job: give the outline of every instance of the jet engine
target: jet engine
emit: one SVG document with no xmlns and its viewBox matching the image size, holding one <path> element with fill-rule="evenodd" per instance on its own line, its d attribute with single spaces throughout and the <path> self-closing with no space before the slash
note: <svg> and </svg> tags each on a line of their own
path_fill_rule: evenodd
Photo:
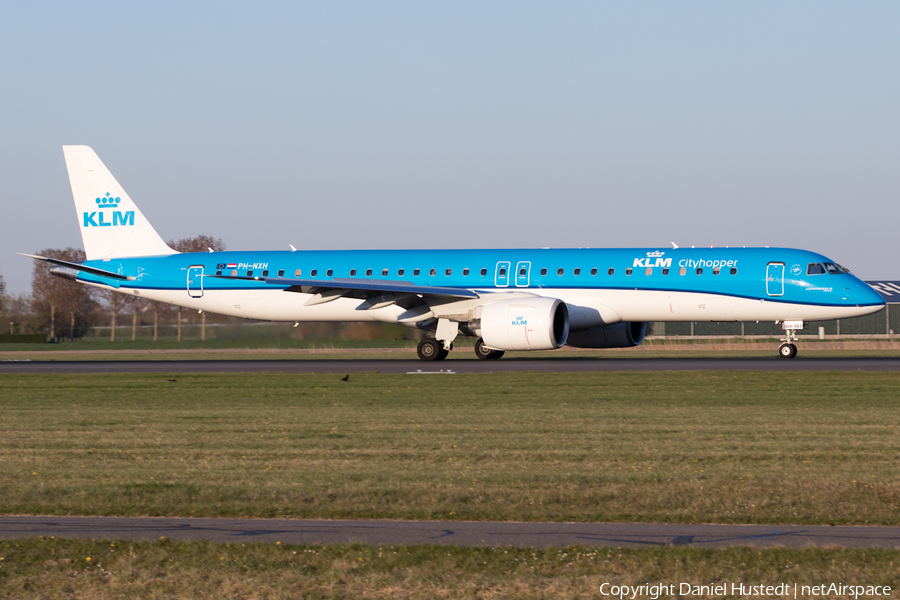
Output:
<svg viewBox="0 0 900 600">
<path fill-rule="evenodd" d="M 536 297 L 493 301 L 483 307 L 479 324 L 473 322 L 471 329 L 477 329 L 486 346 L 498 350 L 542 350 L 555 349 L 565 344 L 569 330 L 568 307 L 560 299 Z"/>
<path fill-rule="evenodd" d="M 580 348 L 620 348 L 638 346 L 643 340 L 646 334 L 647 322 L 621 322 L 616 324 L 571 333 L 568 337 L 567 345 Z"/>
</svg>

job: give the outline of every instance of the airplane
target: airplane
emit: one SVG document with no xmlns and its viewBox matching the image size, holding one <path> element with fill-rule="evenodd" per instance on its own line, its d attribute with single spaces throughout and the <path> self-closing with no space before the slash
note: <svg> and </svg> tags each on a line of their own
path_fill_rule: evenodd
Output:
<svg viewBox="0 0 900 600">
<path fill-rule="evenodd" d="M 446 359 L 458 335 L 476 337 L 475 354 L 480 359 L 498 359 L 507 351 L 556 349 L 565 345 L 580 348 L 617 348 L 637 346 L 644 340 L 648 322 L 767 321 L 781 323 L 786 334 L 777 352 L 784 358 L 796 357 L 796 333 L 810 321 L 850 318 L 874 313 L 886 307 L 882 296 L 843 267 L 823 255 L 799 249 L 760 247 L 661 248 L 400 250 L 305 250 L 178 253 L 167 245 L 90 146 L 62 146 L 87 259 L 79 263 L 32 255 L 23 256 L 52 263 L 51 273 L 78 282 L 191 309 L 251 319 L 275 321 L 358 321 L 396 323 L 434 333 L 418 344 L 418 356 L 425 361 Z"/>
</svg>

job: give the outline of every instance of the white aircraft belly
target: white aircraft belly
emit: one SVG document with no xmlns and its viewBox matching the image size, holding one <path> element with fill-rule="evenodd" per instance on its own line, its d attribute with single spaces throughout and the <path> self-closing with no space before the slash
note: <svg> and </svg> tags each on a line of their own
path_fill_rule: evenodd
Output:
<svg viewBox="0 0 900 600">
<path fill-rule="evenodd" d="M 286 292 L 280 289 L 236 290 L 207 290 L 198 298 L 190 297 L 186 290 L 140 290 L 142 297 L 191 309 L 250 319 L 278 321 L 329 321 L 398 322 L 398 316 L 405 312 L 401 307 L 393 306 L 372 310 L 359 310 L 364 300 L 348 298 L 340 298 L 331 302 L 309 306 L 303 305 L 313 295 L 300 293 Z M 123 293 L 133 293 L 122 288 Z"/>
<path fill-rule="evenodd" d="M 779 302 L 762 299 L 748 299 L 708 293 L 635 290 L 538 289 L 522 288 L 529 293 L 562 299 L 569 306 L 573 331 L 626 321 L 736 321 L 825 320 L 847 318 L 869 314 L 881 307 L 841 307 Z M 360 299 L 342 298 L 323 304 L 303 306 L 312 295 L 284 291 L 280 289 L 232 290 L 205 290 L 201 298 L 193 298 L 184 290 L 163 290 L 141 289 L 141 297 L 194 309 L 232 316 L 270 321 L 349 321 L 398 323 L 402 315 L 409 316 L 403 309 L 395 305 L 373 310 L 359 309 L 364 302 Z M 134 292 L 124 287 L 119 290 L 129 295 Z M 491 301 L 489 293 L 483 298 L 486 303 Z"/>
<path fill-rule="evenodd" d="M 751 299 L 708 293 L 638 290 L 580 290 L 560 290 L 555 294 L 542 294 L 557 297 L 580 308 L 585 307 L 594 308 L 604 316 L 603 324 L 611 324 L 621 321 L 668 321 L 672 322 L 735 321 L 827 320 L 848 318 L 870 314 L 881 307 L 824 306 L 810 304 L 779 302 L 763 299 Z M 590 328 L 598 325 L 589 323 Z"/>
</svg>

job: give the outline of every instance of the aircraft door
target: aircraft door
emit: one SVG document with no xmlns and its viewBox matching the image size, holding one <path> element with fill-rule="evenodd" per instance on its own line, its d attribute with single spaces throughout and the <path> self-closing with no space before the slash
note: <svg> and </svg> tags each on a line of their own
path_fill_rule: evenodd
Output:
<svg viewBox="0 0 900 600">
<path fill-rule="evenodd" d="M 509 272 L 511 264 L 509 261 L 501 261 L 496 264 L 495 279 L 495 287 L 509 287 Z"/>
<path fill-rule="evenodd" d="M 527 261 L 521 261 L 517 263 L 516 272 L 516 276 L 515 283 L 516 287 L 528 287 L 530 283 L 530 271 L 531 263 Z"/>
<path fill-rule="evenodd" d="M 766 281 L 767 293 L 770 296 L 782 296 L 784 293 L 784 276 L 785 264 L 781 262 L 774 263 L 774 262 L 767 265 Z"/>
<path fill-rule="evenodd" d="M 187 274 L 187 290 L 191 298 L 199 298 L 203 296 L 203 271 L 204 267 L 201 265 L 195 265 L 189 267 Z"/>
</svg>

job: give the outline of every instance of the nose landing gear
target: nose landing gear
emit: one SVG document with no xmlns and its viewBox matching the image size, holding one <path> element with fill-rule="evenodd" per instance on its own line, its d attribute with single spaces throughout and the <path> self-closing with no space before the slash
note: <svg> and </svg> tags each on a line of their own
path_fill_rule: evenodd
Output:
<svg viewBox="0 0 900 600">
<path fill-rule="evenodd" d="M 785 321 L 783 324 L 783 328 L 786 333 L 786 338 L 782 340 L 782 343 L 779 348 L 779 355 L 783 358 L 794 358 L 797 354 L 798 350 L 794 343 L 797 339 L 796 334 L 796 330 L 804 328 L 804 323 L 801 321 Z"/>
<path fill-rule="evenodd" d="M 785 342 L 780 345 L 779 350 L 779 355 L 784 358 L 794 358 L 797 354 L 797 347 L 792 343 Z"/>
</svg>

